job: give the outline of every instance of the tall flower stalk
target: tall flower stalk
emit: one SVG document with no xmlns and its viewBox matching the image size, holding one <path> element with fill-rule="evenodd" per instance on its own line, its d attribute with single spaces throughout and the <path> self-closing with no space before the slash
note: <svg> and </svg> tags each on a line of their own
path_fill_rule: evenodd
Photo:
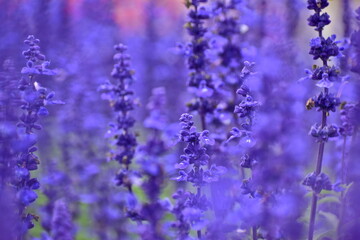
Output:
<svg viewBox="0 0 360 240">
<path fill-rule="evenodd" d="M 135 119 L 130 114 L 134 107 L 133 91 L 129 88 L 134 81 L 133 76 L 133 72 L 130 68 L 130 56 L 124 52 L 128 49 L 124 44 L 119 44 L 114 47 L 117 53 L 114 56 L 115 63 L 111 75 L 115 80 L 116 82 L 112 83 L 108 82 L 107 84 L 101 86 L 99 90 L 103 93 L 104 98 L 108 99 L 116 115 L 116 124 L 110 124 L 111 129 L 108 131 L 108 135 L 114 140 L 114 147 L 110 155 L 111 160 L 116 160 L 122 167 L 116 177 L 117 185 L 126 187 L 131 194 L 132 192 L 132 183 L 127 178 L 131 172 L 130 168 L 135 152 L 137 144 L 136 137 L 132 129 L 135 123 Z"/>
<path fill-rule="evenodd" d="M 241 160 L 240 167 L 243 169 L 249 169 L 253 170 L 257 162 L 255 156 L 251 153 L 252 149 L 255 145 L 255 141 L 254 134 L 252 130 L 254 122 L 255 113 L 260 104 L 259 102 L 255 100 L 249 88 L 245 83 L 245 81 L 253 72 L 254 63 L 244 62 L 244 66 L 240 74 L 239 78 L 241 84 L 236 92 L 242 99 L 240 103 L 235 106 L 234 112 L 237 116 L 240 121 L 241 128 L 234 127 L 230 133 L 231 135 L 227 142 L 237 141 L 243 153 Z M 254 177 L 253 172 L 247 180 L 243 172 L 243 182 L 241 187 L 243 195 L 248 195 L 252 198 L 256 198 L 256 190 L 253 186 L 252 182 Z M 257 239 L 257 227 L 252 225 L 252 239 L 255 240 Z"/>
<path fill-rule="evenodd" d="M 128 193 L 124 200 L 125 204 L 121 207 L 125 218 L 126 217 L 136 221 L 140 221 L 142 220 L 138 213 L 135 209 L 137 204 L 136 196 L 133 192 L 133 180 L 139 176 L 131 167 L 132 161 L 134 157 L 137 145 L 136 135 L 133 130 L 135 120 L 131 115 L 131 111 L 133 111 L 135 104 L 133 95 L 134 93 L 130 88 L 134 80 L 133 76 L 134 71 L 130 69 L 130 57 L 126 52 L 127 48 L 124 44 L 119 44 L 114 47 L 116 53 L 114 59 L 115 63 L 111 75 L 115 80 L 113 83 L 109 82 L 99 87 L 99 91 L 103 93 L 102 96 L 109 101 L 112 108 L 116 116 L 116 123 L 111 123 L 107 135 L 112 141 L 112 148 L 110 154 L 110 160 L 114 160 L 118 162 L 121 167 L 116 175 L 115 179 L 116 185 L 126 188 Z"/>
<path fill-rule="evenodd" d="M 220 41 L 224 41 L 219 52 L 217 61 L 219 61 L 218 72 L 218 77 L 221 81 L 218 92 L 221 94 L 222 104 L 218 104 L 216 111 L 219 112 L 220 118 L 225 122 L 230 122 L 228 118 L 224 115 L 230 114 L 232 116 L 235 126 L 239 126 L 237 115 L 233 111 L 235 106 L 239 100 L 236 91 L 243 83 L 243 79 L 241 75 L 241 71 L 243 67 L 243 55 L 240 41 L 244 39 L 243 32 L 239 26 L 240 24 L 239 18 L 240 12 L 238 9 L 241 1 L 234 0 L 230 1 L 220 0 L 214 1 L 214 8 L 211 10 L 214 15 L 215 24 L 214 33 L 220 37 Z"/>
<path fill-rule="evenodd" d="M 303 183 L 303 184 L 312 188 L 313 192 L 312 197 L 310 217 L 308 236 L 309 240 L 313 239 L 315 227 L 315 220 L 317 208 L 318 194 L 324 189 L 329 190 L 333 189 L 331 183 L 327 175 L 322 172 L 323 159 L 325 146 L 325 143 L 330 139 L 338 136 L 338 127 L 335 125 L 327 122 L 330 111 L 335 112 L 336 107 L 340 105 L 340 99 L 330 92 L 329 88 L 333 86 L 335 81 L 339 81 L 339 69 L 334 66 L 329 66 L 329 61 L 330 57 L 335 57 L 340 54 L 340 50 L 335 40 L 336 36 L 334 34 L 326 39 L 323 35 L 323 30 L 326 25 L 330 24 L 330 16 L 326 13 L 321 12 L 329 5 L 328 0 L 308 0 L 308 4 L 307 8 L 316 12 L 308 18 L 308 24 L 313 27 L 314 27 L 318 34 L 318 37 L 312 39 L 310 43 L 310 50 L 309 54 L 312 55 L 314 60 L 320 59 L 322 63 L 322 66 L 314 65 L 313 70 L 307 70 L 309 78 L 316 81 L 316 86 L 320 87 L 322 90 L 318 95 L 308 100 L 306 105 L 307 109 L 316 108 L 317 111 L 321 112 L 321 123 L 313 125 L 309 133 L 315 138 L 319 145 L 315 171 L 307 176 Z"/>
<path fill-rule="evenodd" d="M 141 212 L 142 217 L 148 222 L 148 225 L 143 224 L 140 233 L 141 239 L 148 240 L 165 240 L 165 226 L 161 221 L 167 209 L 170 205 L 169 201 L 160 199 L 163 188 L 166 183 L 166 175 L 164 169 L 165 165 L 164 160 L 167 160 L 164 155 L 168 152 L 169 148 L 168 144 L 165 138 L 164 131 L 167 125 L 166 106 L 166 95 L 165 88 L 161 87 L 152 89 L 152 94 L 147 105 L 150 115 L 145 119 L 144 123 L 145 127 L 149 129 L 149 133 L 146 144 L 141 146 L 139 150 L 140 159 L 139 163 L 141 166 L 141 173 L 144 180 L 142 184 L 142 188 L 147 196 L 148 201 L 142 205 Z"/>
<path fill-rule="evenodd" d="M 29 46 L 29 49 L 23 52 L 23 55 L 27 61 L 26 66 L 21 70 L 22 76 L 19 87 L 22 92 L 22 102 L 21 109 L 24 111 L 20 117 L 20 122 L 17 124 L 19 136 L 19 143 L 16 163 L 13 170 L 12 186 L 16 189 L 17 195 L 17 203 L 18 213 L 22 220 L 21 226 L 19 226 L 17 239 L 24 239 L 27 230 L 34 227 L 33 221 L 38 219 L 37 215 L 27 212 L 27 207 L 37 199 L 37 195 L 34 190 L 39 189 L 40 185 L 37 179 L 31 176 L 31 171 L 37 170 L 40 163 L 39 158 L 35 153 L 38 149 L 36 145 L 37 141 L 37 136 L 34 130 L 41 130 L 42 126 L 38 123 L 39 117 L 47 116 L 49 113 L 46 106 L 53 104 L 62 104 L 62 101 L 53 100 L 55 93 L 49 91 L 45 88 L 41 86 L 36 77 L 42 75 L 50 76 L 55 75 L 55 71 L 48 69 L 49 62 L 45 60 L 45 56 L 40 51 L 39 40 L 31 35 L 23 42 Z"/>
</svg>

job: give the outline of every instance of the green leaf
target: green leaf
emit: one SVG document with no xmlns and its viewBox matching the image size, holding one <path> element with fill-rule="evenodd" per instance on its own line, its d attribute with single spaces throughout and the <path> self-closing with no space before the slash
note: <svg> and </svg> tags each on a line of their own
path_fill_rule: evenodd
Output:
<svg viewBox="0 0 360 240">
<path fill-rule="evenodd" d="M 135 194 L 139 200 L 140 202 L 144 202 L 148 201 L 147 197 L 145 193 L 141 187 L 133 185 L 132 188 L 134 189 L 132 189 Z"/>
<path fill-rule="evenodd" d="M 331 229 L 337 229 L 339 222 L 339 220 L 335 214 L 329 212 L 319 211 L 319 215 L 325 218 L 327 222 L 331 225 Z"/>
<path fill-rule="evenodd" d="M 336 231 L 334 230 L 331 230 L 327 231 L 323 233 L 317 234 L 315 237 L 316 240 L 324 240 L 322 239 L 327 238 L 336 239 Z"/>
<path fill-rule="evenodd" d="M 320 199 L 318 202 L 319 206 L 320 204 L 329 203 L 336 203 L 341 204 L 341 202 L 338 197 L 334 196 L 327 196 L 325 197 Z"/>
</svg>

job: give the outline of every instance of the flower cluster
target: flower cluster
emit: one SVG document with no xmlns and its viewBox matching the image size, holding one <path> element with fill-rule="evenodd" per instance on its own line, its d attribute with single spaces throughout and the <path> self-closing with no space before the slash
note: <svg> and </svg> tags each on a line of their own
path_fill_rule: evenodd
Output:
<svg viewBox="0 0 360 240">
<path fill-rule="evenodd" d="M 326 13 L 321 13 L 321 11 L 329 5 L 328 1 L 326 0 L 319 0 L 321 1 L 315 0 L 308 0 L 308 4 L 307 8 L 310 10 L 314 10 L 316 12 L 308 18 L 308 24 L 311 26 L 316 27 L 315 29 L 318 31 L 322 31 L 324 27 L 325 26 L 329 24 L 330 24 L 330 16 Z"/>
<path fill-rule="evenodd" d="M 53 99 L 55 94 L 54 92 L 50 92 L 36 81 L 35 75 L 52 75 L 56 74 L 53 70 L 47 69 L 48 64 L 45 60 L 45 56 L 40 53 L 39 40 L 34 38 L 34 36 L 29 36 L 24 42 L 29 46 L 29 50 L 22 52 L 27 61 L 27 67 L 24 67 L 22 71 L 23 76 L 20 81 L 19 88 L 23 93 L 22 98 L 22 102 L 21 109 L 24 111 L 20 117 L 20 121 L 17 125 L 19 132 L 19 142 L 17 158 L 13 171 L 13 177 L 11 184 L 16 188 L 17 194 L 17 202 L 20 214 L 22 218 L 22 225 L 19 234 L 23 235 L 26 231 L 35 225 L 31 222 L 39 217 L 24 211 L 28 206 L 37 199 L 37 195 L 34 190 L 39 189 L 40 185 L 37 179 L 32 177 L 30 172 L 38 169 L 39 162 L 39 158 L 35 153 L 38 149 L 36 146 L 37 140 L 37 136 L 34 130 L 41 130 L 42 126 L 38 123 L 39 117 L 47 116 L 49 113 L 46 106 L 53 104 L 62 104 L 62 102 Z"/>
<path fill-rule="evenodd" d="M 302 79 L 310 79 L 319 81 L 316 85 L 319 87 L 323 87 L 328 88 L 334 85 L 333 83 L 340 80 L 340 70 L 333 66 L 328 66 L 328 61 L 330 57 L 336 57 L 340 55 L 340 51 L 344 49 L 339 47 L 338 46 L 339 41 L 335 41 L 337 35 L 332 35 L 326 39 L 323 35 L 323 28 L 330 23 L 329 15 L 326 13 L 321 14 L 322 10 L 328 6 L 328 0 L 321 1 L 313 0 L 308 0 L 308 9 L 316 11 L 308 20 L 309 26 L 315 26 L 315 30 L 319 33 L 319 37 L 313 38 L 310 42 L 310 50 L 309 54 L 312 55 L 314 60 L 321 59 L 323 63 L 323 66 L 316 66 L 315 64 L 313 70 L 306 70 L 306 72 L 309 76 Z"/>
<path fill-rule="evenodd" d="M 335 125 L 327 125 L 322 127 L 322 126 L 318 124 L 314 124 L 311 128 L 309 134 L 315 138 L 317 142 L 327 142 L 330 138 L 334 138 L 338 136 L 339 136 L 338 130 L 339 131 L 338 127 Z"/>
<path fill-rule="evenodd" d="M 326 93 L 322 92 L 317 96 L 312 98 L 311 100 L 313 103 L 317 111 L 329 112 L 330 111 L 335 112 L 337 107 L 340 105 L 340 99 L 333 94 L 331 93 Z"/>
<path fill-rule="evenodd" d="M 132 179 L 135 174 L 131 171 L 128 170 L 134 156 L 137 143 L 135 134 L 131 130 L 135 123 L 135 119 L 129 114 L 134 108 L 133 92 L 130 87 L 134 80 L 133 77 L 133 72 L 130 68 L 130 56 L 126 53 L 127 47 L 122 44 L 117 44 L 114 48 L 117 53 L 114 56 L 115 63 L 111 75 L 115 80 L 116 82 L 112 83 L 108 82 L 100 87 L 99 90 L 103 93 L 103 97 L 109 100 L 111 106 L 116 114 L 116 124 L 110 124 L 111 128 L 108 132 L 108 136 L 114 140 L 114 148 L 111 154 L 111 160 L 115 160 L 120 164 L 125 166 L 119 172 L 116 177 L 117 185 L 126 187 L 131 190 Z"/>
<path fill-rule="evenodd" d="M 337 47 L 338 42 L 336 40 L 335 42 L 336 36 L 337 35 L 331 35 L 333 36 L 327 38 L 321 37 L 313 38 L 310 43 L 310 50 L 309 54 L 314 56 L 313 57 L 314 60 L 321 58 L 320 59 L 325 62 L 331 57 L 333 57 L 339 55 L 340 51 L 338 45 Z"/>
<path fill-rule="evenodd" d="M 255 113 L 261 104 L 254 99 L 245 79 L 254 74 L 254 67 L 255 63 L 251 63 L 246 61 L 242 64 L 244 65 L 240 73 L 240 78 L 241 80 L 240 85 L 236 92 L 242 99 L 239 104 L 235 106 L 234 112 L 237 116 L 240 122 L 240 129 L 234 126 L 226 143 L 237 142 L 237 152 L 241 152 L 240 164 L 235 165 L 241 168 L 241 173 L 242 183 L 237 191 L 238 192 L 243 195 L 248 195 L 251 199 L 256 198 L 257 194 L 257 187 L 254 183 L 253 169 L 257 164 L 256 156 L 253 153 L 253 148 L 256 143 L 252 129 L 253 128 Z M 251 175 L 247 178 L 243 169 L 251 169 L 252 171 Z M 241 196 L 237 196 L 235 200 L 241 206 L 243 200 Z M 255 225 L 250 224 L 253 229 L 253 234 L 257 235 Z"/>
<path fill-rule="evenodd" d="M 121 225 L 117 228 L 120 232 L 117 234 L 124 235 L 124 226 L 126 226 L 126 220 L 129 219 L 140 224 L 144 219 L 140 211 L 141 211 L 137 197 L 133 190 L 134 183 L 141 178 L 141 174 L 136 170 L 131 168 L 132 161 L 135 155 L 137 144 L 136 136 L 132 128 L 135 124 L 135 120 L 131 115 L 131 111 L 133 111 L 136 103 L 133 96 L 134 92 L 130 89 L 134 79 L 134 71 L 130 69 L 130 57 L 126 52 L 127 48 L 124 44 L 119 44 L 114 46 L 116 52 L 113 58 L 115 62 L 111 75 L 115 81 L 100 86 L 99 90 L 102 94 L 102 97 L 110 101 L 110 105 L 115 113 L 116 123 L 110 123 L 111 129 L 107 132 L 106 136 L 112 140 L 112 148 L 110 154 L 110 160 L 116 160 L 121 166 L 115 177 L 115 184 L 125 188 L 127 192 L 122 192 L 122 196 L 119 201 L 119 205 L 121 213 L 120 218 Z"/>
<path fill-rule="evenodd" d="M 241 147 L 249 148 L 253 147 L 255 142 L 252 136 L 252 132 L 251 131 L 253 123 L 253 120 L 255 116 L 255 112 L 261 104 L 258 101 L 254 100 L 249 88 L 245 83 L 245 81 L 250 75 L 254 74 L 254 68 L 253 70 L 255 64 L 245 61 L 244 66 L 241 72 L 242 84 L 236 93 L 243 98 L 239 104 L 235 106 L 234 112 L 242 122 L 241 123 L 241 129 L 234 127 L 230 133 L 231 135 L 227 142 L 229 142 L 234 139 L 238 140 Z M 248 164 L 243 165 L 247 166 Z"/>
<path fill-rule="evenodd" d="M 176 168 L 179 169 L 179 176 L 174 179 L 180 181 L 187 181 L 193 183 L 194 187 L 198 187 L 199 188 L 210 182 L 217 181 L 220 175 L 221 175 L 225 172 L 224 168 L 219 166 L 213 165 L 208 169 L 205 170 L 206 166 L 208 166 L 210 157 L 206 152 L 206 145 L 210 145 L 214 144 L 214 140 L 210 138 L 208 129 L 201 132 L 197 132 L 192 119 L 192 115 L 186 113 L 181 116 L 180 120 L 182 127 L 180 134 L 180 141 L 188 144 L 184 149 L 184 154 L 180 156 L 180 162 L 176 164 Z"/>
<path fill-rule="evenodd" d="M 187 144 L 184 150 L 184 154 L 180 156 L 180 162 L 175 166 L 179 171 L 179 175 L 173 179 L 177 181 L 186 181 L 192 183 L 197 189 L 197 193 L 187 193 L 182 197 L 176 197 L 185 202 L 186 203 L 177 203 L 179 207 L 185 205 L 186 208 L 182 209 L 181 213 L 176 212 L 174 213 L 177 217 L 178 221 L 178 225 L 182 227 L 187 224 L 183 223 L 183 218 L 195 229 L 198 231 L 198 236 L 201 235 L 201 229 L 205 223 L 204 222 L 203 215 L 209 206 L 206 195 L 201 192 L 201 188 L 205 186 L 206 184 L 218 181 L 220 176 L 224 174 L 226 170 L 224 167 L 213 164 L 209 164 L 210 157 L 207 153 L 207 146 L 214 144 L 214 140 L 210 138 L 208 129 L 201 132 L 197 132 L 192 119 L 194 117 L 186 113 L 181 115 L 180 120 L 182 127 L 179 138 L 181 143 L 182 142 Z"/>
<path fill-rule="evenodd" d="M 320 67 L 316 65 L 314 65 L 312 70 L 306 69 L 305 71 L 307 75 L 308 76 L 301 79 L 300 80 L 300 81 L 310 79 L 316 81 L 316 86 L 322 88 L 324 87 L 329 88 L 333 86 L 335 82 L 339 82 L 341 79 L 340 75 L 339 77 L 340 72 L 339 68 L 338 68 L 334 66 L 328 67 L 330 66 L 322 66 Z"/>
<path fill-rule="evenodd" d="M 303 185 L 311 187 L 314 191 L 314 192 L 319 193 L 323 190 L 332 190 L 333 188 L 333 187 L 329 178 L 325 173 L 316 174 L 314 171 L 313 173 L 311 173 L 307 176 L 306 177 L 303 182 Z"/>
<path fill-rule="evenodd" d="M 26 67 L 23 68 L 21 72 L 22 74 L 33 75 L 56 75 L 55 71 L 48 69 L 50 62 L 46 60 L 45 55 L 44 55 L 40 52 L 40 48 L 38 44 L 40 43 L 39 39 L 37 39 L 32 35 L 31 35 L 23 42 L 29 46 L 29 49 L 25 51 L 22 53 L 26 60 L 27 60 Z"/>
</svg>

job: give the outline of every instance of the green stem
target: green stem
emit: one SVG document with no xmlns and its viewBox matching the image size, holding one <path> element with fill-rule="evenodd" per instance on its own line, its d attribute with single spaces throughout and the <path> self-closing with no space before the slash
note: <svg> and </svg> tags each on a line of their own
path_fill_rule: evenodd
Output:
<svg viewBox="0 0 360 240">
<path fill-rule="evenodd" d="M 257 236 L 257 227 L 255 226 L 253 227 L 252 228 L 252 238 L 253 240 L 257 240 L 258 239 Z"/>
<path fill-rule="evenodd" d="M 317 202 L 318 198 L 316 193 L 314 192 L 313 191 L 311 208 L 310 219 L 308 236 L 308 240 L 313 240 L 313 237 L 315 225 L 316 212 L 317 206 Z M 323 158 L 325 143 L 326 142 L 322 141 L 321 142 L 319 146 L 318 156 L 316 166 L 315 174 L 316 176 L 320 174 L 321 173 Z M 327 112 L 323 110 L 322 115 L 322 122 L 321 126 L 323 129 L 326 125 L 327 119 Z M 325 88 L 325 92 L 329 91 L 327 90 L 329 89 Z"/>
</svg>

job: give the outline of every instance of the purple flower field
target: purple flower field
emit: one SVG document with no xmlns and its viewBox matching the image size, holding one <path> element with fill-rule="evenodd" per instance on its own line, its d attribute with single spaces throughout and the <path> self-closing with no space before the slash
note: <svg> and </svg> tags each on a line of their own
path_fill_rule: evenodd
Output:
<svg viewBox="0 0 360 240">
<path fill-rule="evenodd" d="M 0 240 L 314 240 L 360 240 L 360 87 L 360 0 L 0 0 Z"/>
</svg>

